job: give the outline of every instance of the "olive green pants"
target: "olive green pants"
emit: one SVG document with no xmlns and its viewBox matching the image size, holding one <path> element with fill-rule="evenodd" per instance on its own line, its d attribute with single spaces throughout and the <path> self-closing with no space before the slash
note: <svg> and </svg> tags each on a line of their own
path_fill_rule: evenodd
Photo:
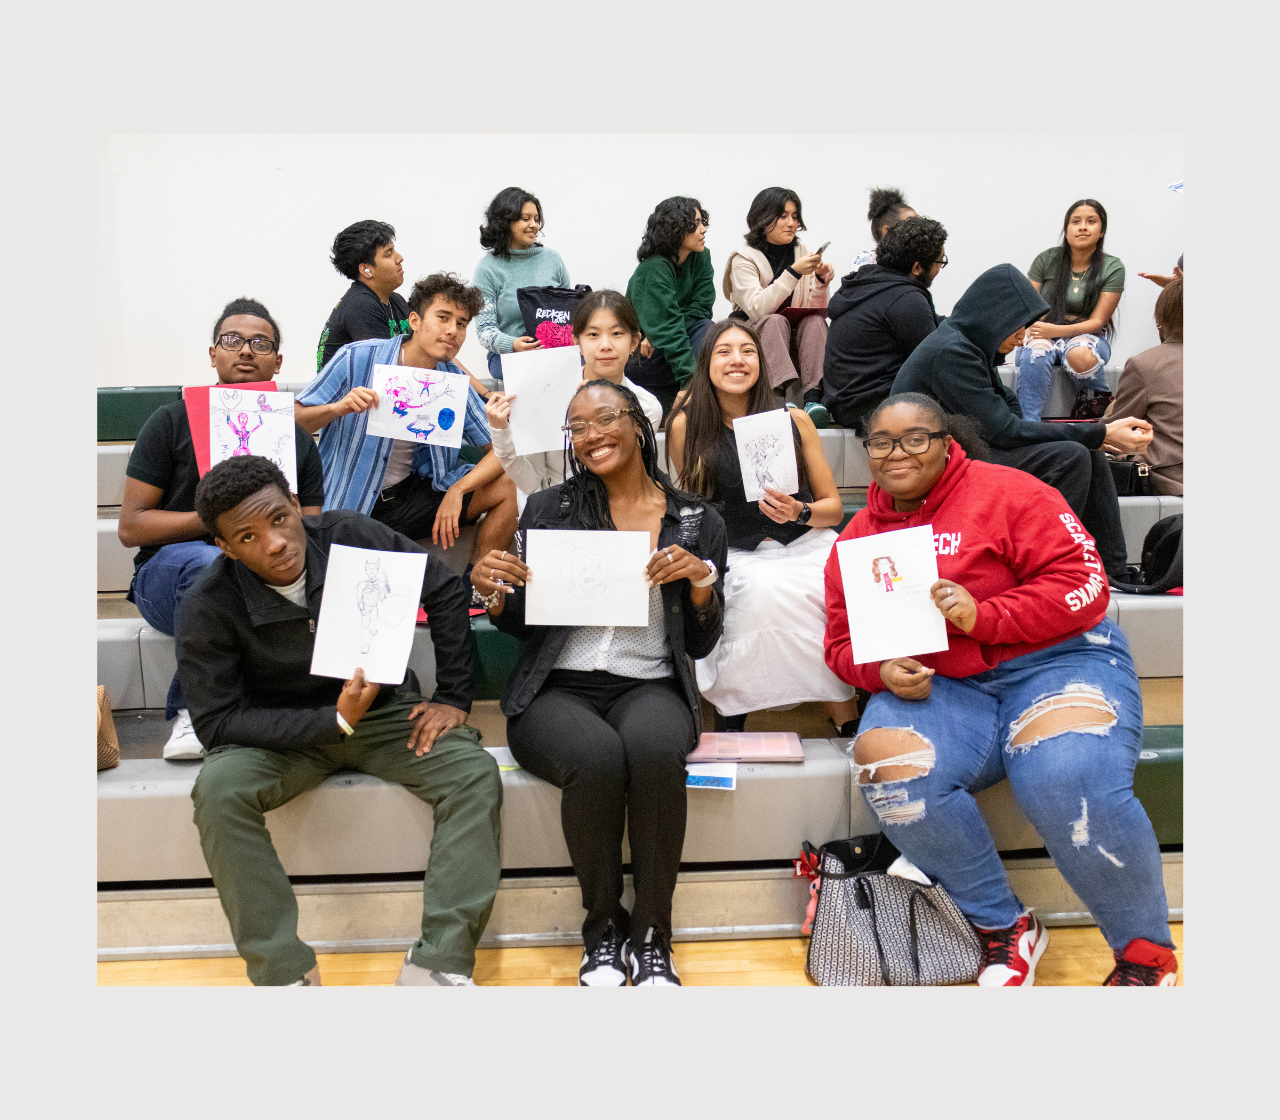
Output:
<svg viewBox="0 0 1280 1120">
<path fill-rule="evenodd" d="M 315 953 L 297 935 L 298 905 L 266 826 L 264 816 L 339 770 L 355 770 L 400 784 L 433 808 L 434 828 L 424 882 L 421 935 L 410 950 L 413 963 L 432 970 L 470 975 L 474 966 L 474 951 L 491 913 L 500 876 L 500 815 L 502 791 L 498 768 L 491 755 L 479 746 L 479 734 L 467 725 L 446 733 L 420 758 L 405 747 L 412 724 L 406 717 L 416 697 L 397 697 L 360 720 L 350 738 L 339 744 L 294 750 L 231 746 L 216 748 L 206 757 L 192 792 L 201 845 L 237 948 L 255 985 L 292 985 L 316 964 Z"/>
</svg>

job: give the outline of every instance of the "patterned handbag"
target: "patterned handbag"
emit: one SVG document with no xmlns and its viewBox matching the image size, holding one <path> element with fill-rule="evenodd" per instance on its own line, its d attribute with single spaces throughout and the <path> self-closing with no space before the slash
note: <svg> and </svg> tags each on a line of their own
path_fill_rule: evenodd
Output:
<svg viewBox="0 0 1280 1120">
<path fill-rule="evenodd" d="M 927 887 L 885 871 L 900 854 L 882 834 L 830 842 L 816 852 L 806 841 L 803 849 L 819 870 L 816 908 L 805 973 L 821 986 L 881 986 L 966 984 L 977 979 L 981 953 L 975 930 L 937 881 Z"/>
</svg>

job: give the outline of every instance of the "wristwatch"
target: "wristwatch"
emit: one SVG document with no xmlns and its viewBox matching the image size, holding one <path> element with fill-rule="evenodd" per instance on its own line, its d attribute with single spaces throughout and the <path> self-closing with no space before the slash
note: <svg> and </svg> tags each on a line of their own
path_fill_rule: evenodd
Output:
<svg viewBox="0 0 1280 1120">
<path fill-rule="evenodd" d="M 704 558 L 703 563 L 709 568 L 709 575 L 700 581 L 691 581 L 691 586 L 697 588 L 707 587 L 714 583 L 718 577 L 718 572 L 716 566 L 712 560 Z"/>
<path fill-rule="evenodd" d="M 795 520 L 799 525 L 807 525 L 811 517 L 812 513 L 811 506 L 807 503 L 802 503 L 802 510 Z"/>
</svg>

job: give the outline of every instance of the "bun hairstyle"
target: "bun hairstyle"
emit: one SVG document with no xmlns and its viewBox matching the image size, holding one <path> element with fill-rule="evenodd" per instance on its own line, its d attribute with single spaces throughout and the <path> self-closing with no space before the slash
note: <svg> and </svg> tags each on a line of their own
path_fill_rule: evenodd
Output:
<svg viewBox="0 0 1280 1120">
<path fill-rule="evenodd" d="M 990 461 L 990 450 L 975 421 L 967 416 L 947 413 L 936 400 L 924 394 L 915 392 L 905 392 L 889 396 L 866 416 L 863 422 L 863 428 L 869 435 L 878 417 L 889 408 L 902 404 L 915 406 L 928 413 L 935 431 L 940 431 L 950 435 L 963 449 L 969 458 L 980 461 Z"/>
<path fill-rule="evenodd" d="M 902 213 L 913 208 L 906 201 L 901 191 L 896 188 L 873 188 L 870 193 L 870 203 L 867 217 L 871 225 L 871 231 L 874 241 L 879 244 L 887 228 L 898 220 Z"/>
</svg>

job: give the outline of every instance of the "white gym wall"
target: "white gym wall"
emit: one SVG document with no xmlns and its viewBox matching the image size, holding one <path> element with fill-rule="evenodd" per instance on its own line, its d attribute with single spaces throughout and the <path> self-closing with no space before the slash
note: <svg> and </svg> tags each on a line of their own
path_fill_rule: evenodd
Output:
<svg viewBox="0 0 1280 1120">
<path fill-rule="evenodd" d="M 197 384 L 212 380 L 207 351 L 214 318 L 228 300 L 242 295 L 262 300 L 282 327 L 282 381 L 310 380 L 322 325 L 349 283 L 327 261 L 332 238 L 343 226 L 368 217 L 392 223 L 405 261 L 405 295 L 418 277 L 443 268 L 470 278 L 481 255 L 477 232 L 487 203 L 503 186 L 518 185 L 540 197 L 547 222 L 543 242 L 562 254 L 573 282 L 625 290 L 646 218 L 658 201 L 675 193 L 697 197 L 712 216 L 707 243 L 717 274 L 717 318 L 730 310 L 718 287 L 727 254 L 742 241 L 749 201 L 764 186 L 784 185 L 799 193 L 809 230 L 800 237 L 811 249 L 830 239 L 826 257 L 842 277 L 858 251 L 872 245 L 867 221 L 868 187 L 899 186 L 915 209 L 947 226 L 949 264 L 932 286 L 937 310 L 945 315 L 975 276 L 992 265 L 1007 261 L 1026 271 L 1037 253 L 1056 243 L 1066 206 L 1079 197 L 1096 197 L 1109 211 L 1107 249 L 1125 262 L 1128 283 L 1119 308 L 1114 363 L 1159 342 L 1151 317 L 1158 289 L 1138 271 L 1170 272 L 1182 249 L 1182 197 L 1166 188 L 1183 177 L 1183 139 L 1174 135 L 1095 135 L 1078 159 L 1072 137 L 1009 135 L 455 135 L 349 136 L 317 135 L 112 135 L 101 140 L 99 158 L 98 385 Z M 486 376 L 485 353 L 470 333 L 459 360 L 478 376 Z"/>
</svg>

